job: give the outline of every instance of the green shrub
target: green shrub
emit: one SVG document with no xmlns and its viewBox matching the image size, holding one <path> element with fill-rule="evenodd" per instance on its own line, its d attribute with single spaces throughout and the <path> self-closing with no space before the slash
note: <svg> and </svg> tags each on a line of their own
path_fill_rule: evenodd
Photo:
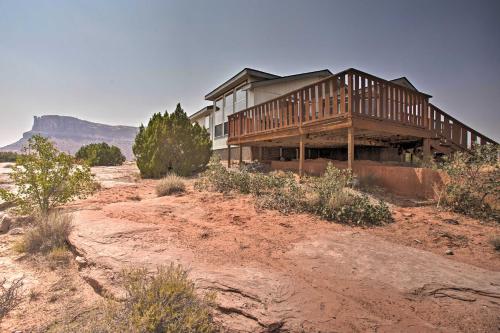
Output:
<svg viewBox="0 0 500 333">
<path fill-rule="evenodd" d="M 196 183 L 195 188 L 202 190 L 216 191 L 224 193 L 234 191 L 245 194 L 249 193 L 254 196 L 257 207 L 265 209 L 273 209 L 285 214 L 300 212 L 308 212 L 316 214 L 326 219 L 357 225 L 377 225 L 392 221 L 392 215 L 387 205 L 383 201 L 373 202 L 365 195 L 360 195 L 349 189 L 352 184 L 352 171 L 338 169 L 329 164 L 323 176 L 306 178 L 302 183 L 298 182 L 293 173 L 275 172 L 268 174 L 249 172 L 245 169 L 238 171 L 226 169 L 217 157 L 212 157 L 207 169 Z"/>
<path fill-rule="evenodd" d="M 210 159 L 208 165 L 207 169 L 203 172 L 201 176 L 195 183 L 195 189 L 202 190 L 206 190 L 215 192 L 226 193 L 234 190 L 234 186 L 232 182 L 231 172 L 226 169 L 220 162 L 220 158 L 217 154 L 213 154 Z"/>
<path fill-rule="evenodd" d="M 68 237 L 72 229 L 72 220 L 71 215 L 64 215 L 57 213 L 53 213 L 45 217 L 41 217 L 34 227 L 30 229 L 24 234 L 21 242 L 22 246 L 21 249 L 28 253 L 41 253 L 46 254 L 55 249 L 67 248 L 68 241 Z"/>
<path fill-rule="evenodd" d="M 96 187 L 89 167 L 85 165 L 79 165 L 72 156 L 58 151 L 48 139 L 41 136 L 36 135 L 28 140 L 28 145 L 25 149 L 25 154 L 19 155 L 16 164 L 9 176 L 15 186 L 16 190 L 12 192 L 0 188 L 0 198 L 7 202 L 11 202 L 17 205 L 16 209 L 20 213 L 32 214 L 36 211 L 46 216 L 52 208 L 76 198 L 83 198 L 94 191 Z"/>
<path fill-rule="evenodd" d="M 0 163 L 12 162 L 16 162 L 16 160 L 19 155 L 18 153 L 14 152 L 0 152 Z"/>
<path fill-rule="evenodd" d="M 82 146 L 75 155 L 77 159 L 86 161 L 90 166 L 113 166 L 122 165 L 126 159 L 119 148 L 115 146 L 111 146 L 104 142 L 100 143 L 94 143 L 87 145 Z"/>
<path fill-rule="evenodd" d="M 169 174 L 158 182 L 155 189 L 158 196 L 165 196 L 170 195 L 176 193 L 185 192 L 185 183 L 183 178 L 178 176 L 174 174 Z"/>
<path fill-rule="evenodd" d="M 159 113 L 153 115 L 146 128 L 142 124 L 134 142 L 133 151 L 137 161 L 137 165 L 143 177 L 148 178 L 160 178 L 172 172 L 182 176 L 188 176 L 204 168 L 209 160 L 211 152 L 212 145 L 208 131 L 196 123 L 192 125 L 188 117 L 178 103 L 176 110 L 170 116 L 166 111 L 163 115 Z"/>
<path fill-rule="evenodd" d="M 493 219 L 500 221 L 500 212 L 495 208 L 491 206 L 488 202 L 499 202 L 500 198 L 500 167 L 498 159 L 500 155 L 500 146 L 491 144 L 485 145 L 474 145 L 470 151 L 456 152 L 452 156 L 445 158 L 442 164 L 438 166 L 446 173 L 443 186 L 438 189 L 438 200 L 437 205 L 458 213 L 480 218 Z"/>
<path fill-rule="evenodd" d="M 138 332 L 199 333 L 209 333 L 218 331 L 212 319 L 212 307 L 214 296 L 211 294 L 197 295 L 194 284 L 188 278 L 187 273 L 180 266 L 172 266 L 166 267 L 159 267 L 153 276 L 148 275 L 147 269 L 135 269 L 124 272 L 124 284 L 127 294 L 125 301 L 120 303 L 109 301 L 104 307 L 102 316 L 89 322 L 86 329 L 79 328 L 79 331 L 90 332 Z"/>
</svg>

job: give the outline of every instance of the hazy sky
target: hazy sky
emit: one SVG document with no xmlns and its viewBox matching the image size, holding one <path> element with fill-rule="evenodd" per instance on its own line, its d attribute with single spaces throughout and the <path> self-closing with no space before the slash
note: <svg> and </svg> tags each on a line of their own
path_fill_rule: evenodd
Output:
<svg viewBox="0 0 500 333">
<path fill-rule="evenodd" d="M 87 120 L 112 124 L 137 125 L 147 121 L 153 112 L 168 110 L 172 111 L 179 100 L 189 115 L 207 104 L 203 97 L 208 92 L 243 68 L 250 67 L 282 75 L 327 68 L 334 72 L 353 67 L 387 79 L 406 75 L 419 90 L 433 95 L 431 102 L 475 129 L 500 142 L 500 1 L 310 1 L 214 1 L 8 1 L 0 0 L 0 146 L 19 139 L 22 132 L 30 129 L 33 115 L 55 114 L 75 116 Z"/>
</svg>

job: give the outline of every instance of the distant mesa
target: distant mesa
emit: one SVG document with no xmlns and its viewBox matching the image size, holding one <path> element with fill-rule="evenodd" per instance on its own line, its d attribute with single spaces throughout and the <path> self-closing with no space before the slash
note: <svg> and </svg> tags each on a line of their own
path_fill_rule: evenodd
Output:
<svg viewBox="0 0 500 333">
<path fill-rule="evenodd" d="M 35 116 L 33 125 L 30 131 L 23 133 L 23 137 L 15 143 L 0 148 L 0 151 L 21 151 L 27 143 L 28 139 L 37 134 L 47 137 L 62 151 L 73 154 L 83 145 L 94 143 L 104 142 L 119 147 L 128 160 L 133 159 L 132 146 L 139 128 L 130 126 L 115 126 L 95 123 L 68 116 L 49 115 L 45 115 L 40 117 Z"/>
</svg>

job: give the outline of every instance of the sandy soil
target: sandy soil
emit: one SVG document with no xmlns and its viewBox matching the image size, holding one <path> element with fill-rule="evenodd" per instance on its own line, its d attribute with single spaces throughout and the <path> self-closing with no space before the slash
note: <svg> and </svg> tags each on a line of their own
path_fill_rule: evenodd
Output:
<svg viewBox="0 0 500 333">
<path fill-rule="evenodd" d="M 119 168 L 102 168 L 94 170 L 103 184 L 103 189 L 91 198 L 68 205 L 67 210 L 75 215 L 75 230 L 70 238 L 76 252 L 86 257 L 90 265 L 79 270 L 75 265 L 60 273 L 41 268 L 31 260 L 15 258 L 9 249 L 12 239 L 1 238 L 5 245 L 0 257 L 12 273 L 12 267 L 35 277 L 28 287 L 40 289 L 42 297 L 25 303 L 2 323 L 2 329 L 9 331 L 16 329 L 41 329 L 56 318 L 71 318 L 78 321 L 78 310 L 85 311 L 97 304 L 102 293 L 107 292 L 119 297 L 121 292 L 118 280 L 120 270 L 129 266 L 145 266 L 152 270 L 159 264 L 179 263 L 187 268 L 200 289 L 217 291 L 217 320 L 223 324 L 225 330 L 239 332 L 272 331 L 313 332 L 367 331 L 388 332 L 470 332 L 497 332 L 500 326 L 500 256 L 489 243 L 489 236 L 499 233 L 499 227 L 454 214 L 438 211 L 431 206 L 411 207 L 408 201 L 392 198 L 395 223 L 382 227 L 362 229 L 327 222 L 306 214 L 282 215 L 276 212 L 256 210 L 250 196 L 218 194 L 194 191 L 191 180 L 186 194 L 157 198 L 154 192 L 155 181 L 139 181 L 136 169 L 129 165 Z M 63 298 L 68 302 L 50 302 L 50 289 L 62 279 L 71 281 Z M 76 314 L 69 316 L 59 311 L 69 308 Z M 455 255 L 444 255 L 449 248 Z"/>
</svg>

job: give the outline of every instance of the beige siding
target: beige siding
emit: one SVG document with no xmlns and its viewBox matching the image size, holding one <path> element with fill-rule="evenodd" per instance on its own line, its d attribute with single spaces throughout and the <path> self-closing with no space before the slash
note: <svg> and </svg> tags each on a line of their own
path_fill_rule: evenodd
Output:
<svg viewBox="0 0 500 333">
<path fill-rule="evenodd" d="M 260 86 L 253 89 L 253 100 L 254 104 L 248 104 L 251 106 L 259 104 L 280 96 L 287 93 L 318 81 L 324 78 L 319 76 L 317 77 L 313 77 L 295 80 L 276 84 Z"/>
</svg>

